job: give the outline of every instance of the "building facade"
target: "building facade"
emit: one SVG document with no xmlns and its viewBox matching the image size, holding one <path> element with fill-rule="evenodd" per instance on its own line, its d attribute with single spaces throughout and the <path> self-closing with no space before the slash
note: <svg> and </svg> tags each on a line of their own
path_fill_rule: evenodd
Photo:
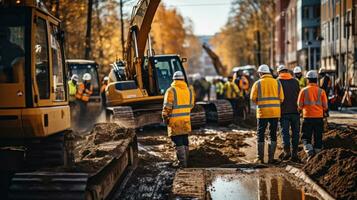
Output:
<svg viewBox="0 0 357 200">
<path fill-rule="evenodd" d="M 275 35 L 274 41 L 275 45 L 273 46 L 275 47 L 274 64 L 277 66 L 281 64 L 284 64 L 285 48 L 285 40 L 286 42 L 285 35 L 285 24 L 286 26 L 285 20 L 286 14 L 286 10 L 289 4 L 290 0 L 276 0 L 275 3 L 276 16 L 275 19 L 275 32 L 274 37 Z"/>
<path fill-rule="evenodd" d="M 355 67 L 356 57 L 356 43 L 355 36 L 357 32 L 356 29 L 356 10 L 357 2 L 354 0 L 321 0 L 321 35 L 323 40 L 321 45 L 322 49 L 321 56 L 321 67 L 329 71 L 334 72 L 335 77 L 339 79 L 343 85 L 349 84 L 356 85 L 357 83 L 357 71 Z"/>
<path fill-rule="evenodd" d="M 320 66 L 320 48 L 321 44 L 320 33 L 320 8 L 321 0 L 291 0 L 287 8 L 286 15 L 285 25 L 286 31 L 285 30 L 286 46 L 285 63 L 291 68 L 297 65 L 301 66 L 306 70 L 314 69 L 318 69 Z"/>
</svg>

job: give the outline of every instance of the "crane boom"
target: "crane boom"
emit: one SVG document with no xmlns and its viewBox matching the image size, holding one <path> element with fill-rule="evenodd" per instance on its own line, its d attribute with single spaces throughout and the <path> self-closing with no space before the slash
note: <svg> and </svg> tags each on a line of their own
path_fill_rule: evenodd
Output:
<svg viewBox="0 0 357 200">
<path fill-rule="evenodd" d="M 211 49 L 205 42 L 202 46 L 203 48 L 207 53 L 211 59 L 216 71 L 218 75 L 222 76 L 226 76 L 227 75 L 227 71 L 226 67 L 222 64 L 217 54 L 211 50 Z"/>
<path fill-rule="evenodd" d="M 149 34 L 151 27 L 152 22 L 157 9 L 160 3 L 160 0 L 140 0 L 137 4 L 133 9 L 132 14 L 130 21 L 130 27 L 126 43 L 125 55 L 124 59 L 126 62 L 126 71 L 128 79 L 134 79 L 136 78 L 139 88 L 143 88 L 143 84 L 141 68 L 142 60 L 144 56 L 146 44 Z"/>
</svg>

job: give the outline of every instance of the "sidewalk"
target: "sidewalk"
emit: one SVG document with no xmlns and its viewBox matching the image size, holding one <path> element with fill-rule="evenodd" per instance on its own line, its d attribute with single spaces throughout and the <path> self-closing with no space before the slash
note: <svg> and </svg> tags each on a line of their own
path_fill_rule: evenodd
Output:
<svg viewBox="0 0 357 200">
<path fill-rule="evenodd" d="M 357 128 L 357 107 L 352 107 L 348 108 L 344 108 L 343 111 L 330 111 L 330 115 L 328 119 L 328 122 L 333 123 L 344 125 L 352 126 Z"/>
</svg>

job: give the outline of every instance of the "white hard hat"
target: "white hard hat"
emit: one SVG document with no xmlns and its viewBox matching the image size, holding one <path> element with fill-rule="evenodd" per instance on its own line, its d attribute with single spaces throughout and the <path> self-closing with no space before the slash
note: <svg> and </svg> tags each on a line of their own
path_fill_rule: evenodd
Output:
<svg viewBox="0 0 357 200">
<path fill-rule="evenodd" d="M 316 70 L 311 70 L 307 72 L 306 77 L 306 78 L 311 79 L 317 79 L 318 78 L 318 74 Z"/>
<path fill-rule="evenodd" d="M 283 70 L 287 70 L 288 68 L 284 65 L 279 65 L 277 69 L 278 73 L 279 72 Z"/>
<path fill-rule="evenodd" d="M 257 72 L 260 73 L 271 73 L 270 70 L 269 66 L 265 64 L 261 65 L 260 65 Z"/>
<path fill-rule="evenodd" d="M 300 73 L 302 73 L 302 70 L 300 66 L 296 66 L 293 70 L 294 75 L 295 74 Z"/>
<path fill-rule="evenodd" d="M 106 75 L 103 80 L 106 81 L 110 80 L 109 79 L 108 75 L 107 77 Z"/>
<path fill-rule="evenodd" d="M 73 74 L 71 78 L 71 80 L 79 81 L 78 80 L 79 78 L 77 74 Z"/>
<path fill-rule="evenodd" d="M 173 80 L 184 80 L 185 79 L 184 75 L 182 71 L 176 71 L 173 76 Z"/>
<path fill-rule="evenodd" d="M 91 80 L 92 77 L 91 76 L 89 73 L 85 73 L 82 78 L 84 81 L 88 81 Z"/>
<path fill-rule="evenodd" d="M 320 68 L 319 70 L 319 74 L 324 73 L 326 72 L 325 68 Z"/>
<path fill-rule="evenodd" d="M 248 70 L 244 70 L 243 73 L 244 75 L 249 76 L 249 71 Z"/>
</svg>

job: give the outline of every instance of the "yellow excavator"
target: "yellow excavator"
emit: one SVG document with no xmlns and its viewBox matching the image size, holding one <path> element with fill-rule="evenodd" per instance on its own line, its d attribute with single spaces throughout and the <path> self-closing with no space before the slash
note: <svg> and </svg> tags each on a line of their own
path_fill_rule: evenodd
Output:
<svg viewBox="0 0 357 200">
<path fill-rule="evenodd" d="M 68 104 L 68 94 L 66 76 L 66 67 L 63 44 L 64 34 L 60 27 L 60 21 L 49 13 L 46 8 L 35 0 L 0 0 L 0 7 L 0 155 L 0 199 L 106 199 L 119 180 L 124 178 L 128 169 L 136 164 L 137 145 L 135 136 L 129 138 L 127 146 L 121 143 L 120 147 L 125 149 L 122 154 L 118 155 L 92 173 L 66 168 L 68 135 L 70 131 L 70 108 Z"/>
<path fill-rule="evenodd" d="M 107 113 L 108 119 L 125 126 L 137 128 L 147 125 L 158 124 L 162 122 L 161 113 L 164 93 L 170 86 L 174 72 L 178 71 L 182 71 L 186 78 L 186 74 L 182 64 L 185 60 L 176 55 L 155 55 L 151 45 L 150 31 L 152 22 L 157 8 L 160 4 L 160 0 L 140 0 L 133 10 L 130 22 L 130 27 L 126 43 L 125 55 L 124 59 L 126 76 L 124 82 L 122 79 L 118 80 L 119 74 L 115 75 L 117 70 L 112 70 L 109 76 L 110 82 L 106 90 L 107 102 Z M 191 117 L 192 127 L 198 127 L 203 126 L 206 122 L 206 117 L 207 113 L 201 105 L 195 105 Z M 223 109 L 217 109 L 216 105 L 213 105 L 216 118 L 221 124 L 231 122 L 233 113 L 231 109 L 228 113 Z M 144 54 L 147 50 L 147 55 Z M 223 112 L 216 112 L 218 110 Z"/>
</svg>

